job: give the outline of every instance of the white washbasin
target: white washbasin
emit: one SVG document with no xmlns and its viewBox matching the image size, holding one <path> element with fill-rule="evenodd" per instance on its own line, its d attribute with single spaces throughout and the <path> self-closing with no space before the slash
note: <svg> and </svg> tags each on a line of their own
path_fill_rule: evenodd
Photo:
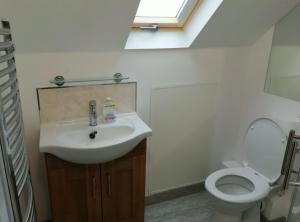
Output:
<svg viewBox="0 0 300 222">
<path fill-rule="evenodd" d="M 111 123 L 99 123 L 98 126 L 93 127 L 89 126 L 87 118 L 70 121 L 45 123 L 41 124 L 40 137 L 40 152 L 52 154 L 67 161 L 84 164 L 93 164 L 106 162 L 120 157 L 132 150 L 135 146 L 145 138 L 152 135 L 152 130 L 140 119 L 136 113 L 127 113 L 125 114 L 119 114 L 115 122 Z M 89 134 L 95 130 L 98 132 L 94 139 L 90 139 Z"/>
</svg>

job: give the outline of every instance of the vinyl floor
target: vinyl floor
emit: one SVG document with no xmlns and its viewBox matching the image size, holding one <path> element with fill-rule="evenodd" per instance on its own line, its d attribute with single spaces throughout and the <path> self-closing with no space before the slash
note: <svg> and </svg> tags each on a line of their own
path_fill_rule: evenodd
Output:
<svg viewBox="0 0 300 222">
<path fill-rule="evenodd" d="M 212 207 L 210 198 L 208 193 L 204 192 L 201 192 L 186 196 L 178 198 L 155 204 L 146 206 L 145 213 L 145 222 L 205 222 L 209 221 L 212 214 Z"/>
</svg>

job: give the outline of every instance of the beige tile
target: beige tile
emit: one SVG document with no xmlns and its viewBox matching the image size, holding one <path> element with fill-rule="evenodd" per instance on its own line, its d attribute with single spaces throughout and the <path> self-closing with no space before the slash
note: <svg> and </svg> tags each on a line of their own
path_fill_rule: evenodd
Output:
<svg viewBox="0 0 300 222">
<path fill-rule="evenodd" d="M 119 84 L 112 84 L 94 85 L 78 86 L 59 88 L 38 89 L 39 100 L 40 108 L 40 116 L 41 122 L 46 122 L 66 120 L 70 120 L 78 118 L 87 117 L 88 115 L 88 102 L 93 99 L 97 101 L 97 110 L 99 115 L 103 114 L 102 113 L 102 106 L 104 101 L 106 97 L 111 97 L 116 105 L 117 107 L 117 112 L 120 113 L 132 112 L 136 111 L 136 83 L 123 83 Z"/>
</svg>

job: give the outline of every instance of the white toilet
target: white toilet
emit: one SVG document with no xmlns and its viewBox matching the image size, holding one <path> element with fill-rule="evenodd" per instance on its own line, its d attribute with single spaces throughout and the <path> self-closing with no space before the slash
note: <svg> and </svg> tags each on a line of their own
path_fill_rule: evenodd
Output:
<svg viewBox="0 0 300 222">
<path fill-rule="evenodd" d="M 212 222 L 260 222 L 260 209 L 261 201 L 268 195 L 272 185 L 279 179 L 286 146 L 287 139 L 286 134 L 282 128 L 273 120 L 265 118 L 260 118 L 251 123 L 247 130 L 244 138 L 245 158 L 240 167 L 234 167 L 219 170 L 209 175 L 205 182 L 205 186 L 208 192 L 213 196 L 215 207 Z"/>
</svg>

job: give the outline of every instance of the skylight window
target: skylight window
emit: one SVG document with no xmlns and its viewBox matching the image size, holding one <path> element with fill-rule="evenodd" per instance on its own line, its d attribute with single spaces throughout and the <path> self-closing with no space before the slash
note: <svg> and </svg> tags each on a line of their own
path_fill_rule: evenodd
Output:
<svg viewBox="0 0 300 222">
<path fill-rule="evenodd" d="M 140 2 L 136 15 L 134 22 L 134 27 L 148 26 L 151 25 L 156 24 L 160 27 L 182 27 L 186 21 L 196 5 L 199 0 L 140 0 Z"/>
<path fill-rule="evenodd" d="M 186 0 L 141 0 L 136 16 L 139 17 L 156 17 L 173 18 L 177 17 L 177 16 L 185 1 Z"/>
</svg>

